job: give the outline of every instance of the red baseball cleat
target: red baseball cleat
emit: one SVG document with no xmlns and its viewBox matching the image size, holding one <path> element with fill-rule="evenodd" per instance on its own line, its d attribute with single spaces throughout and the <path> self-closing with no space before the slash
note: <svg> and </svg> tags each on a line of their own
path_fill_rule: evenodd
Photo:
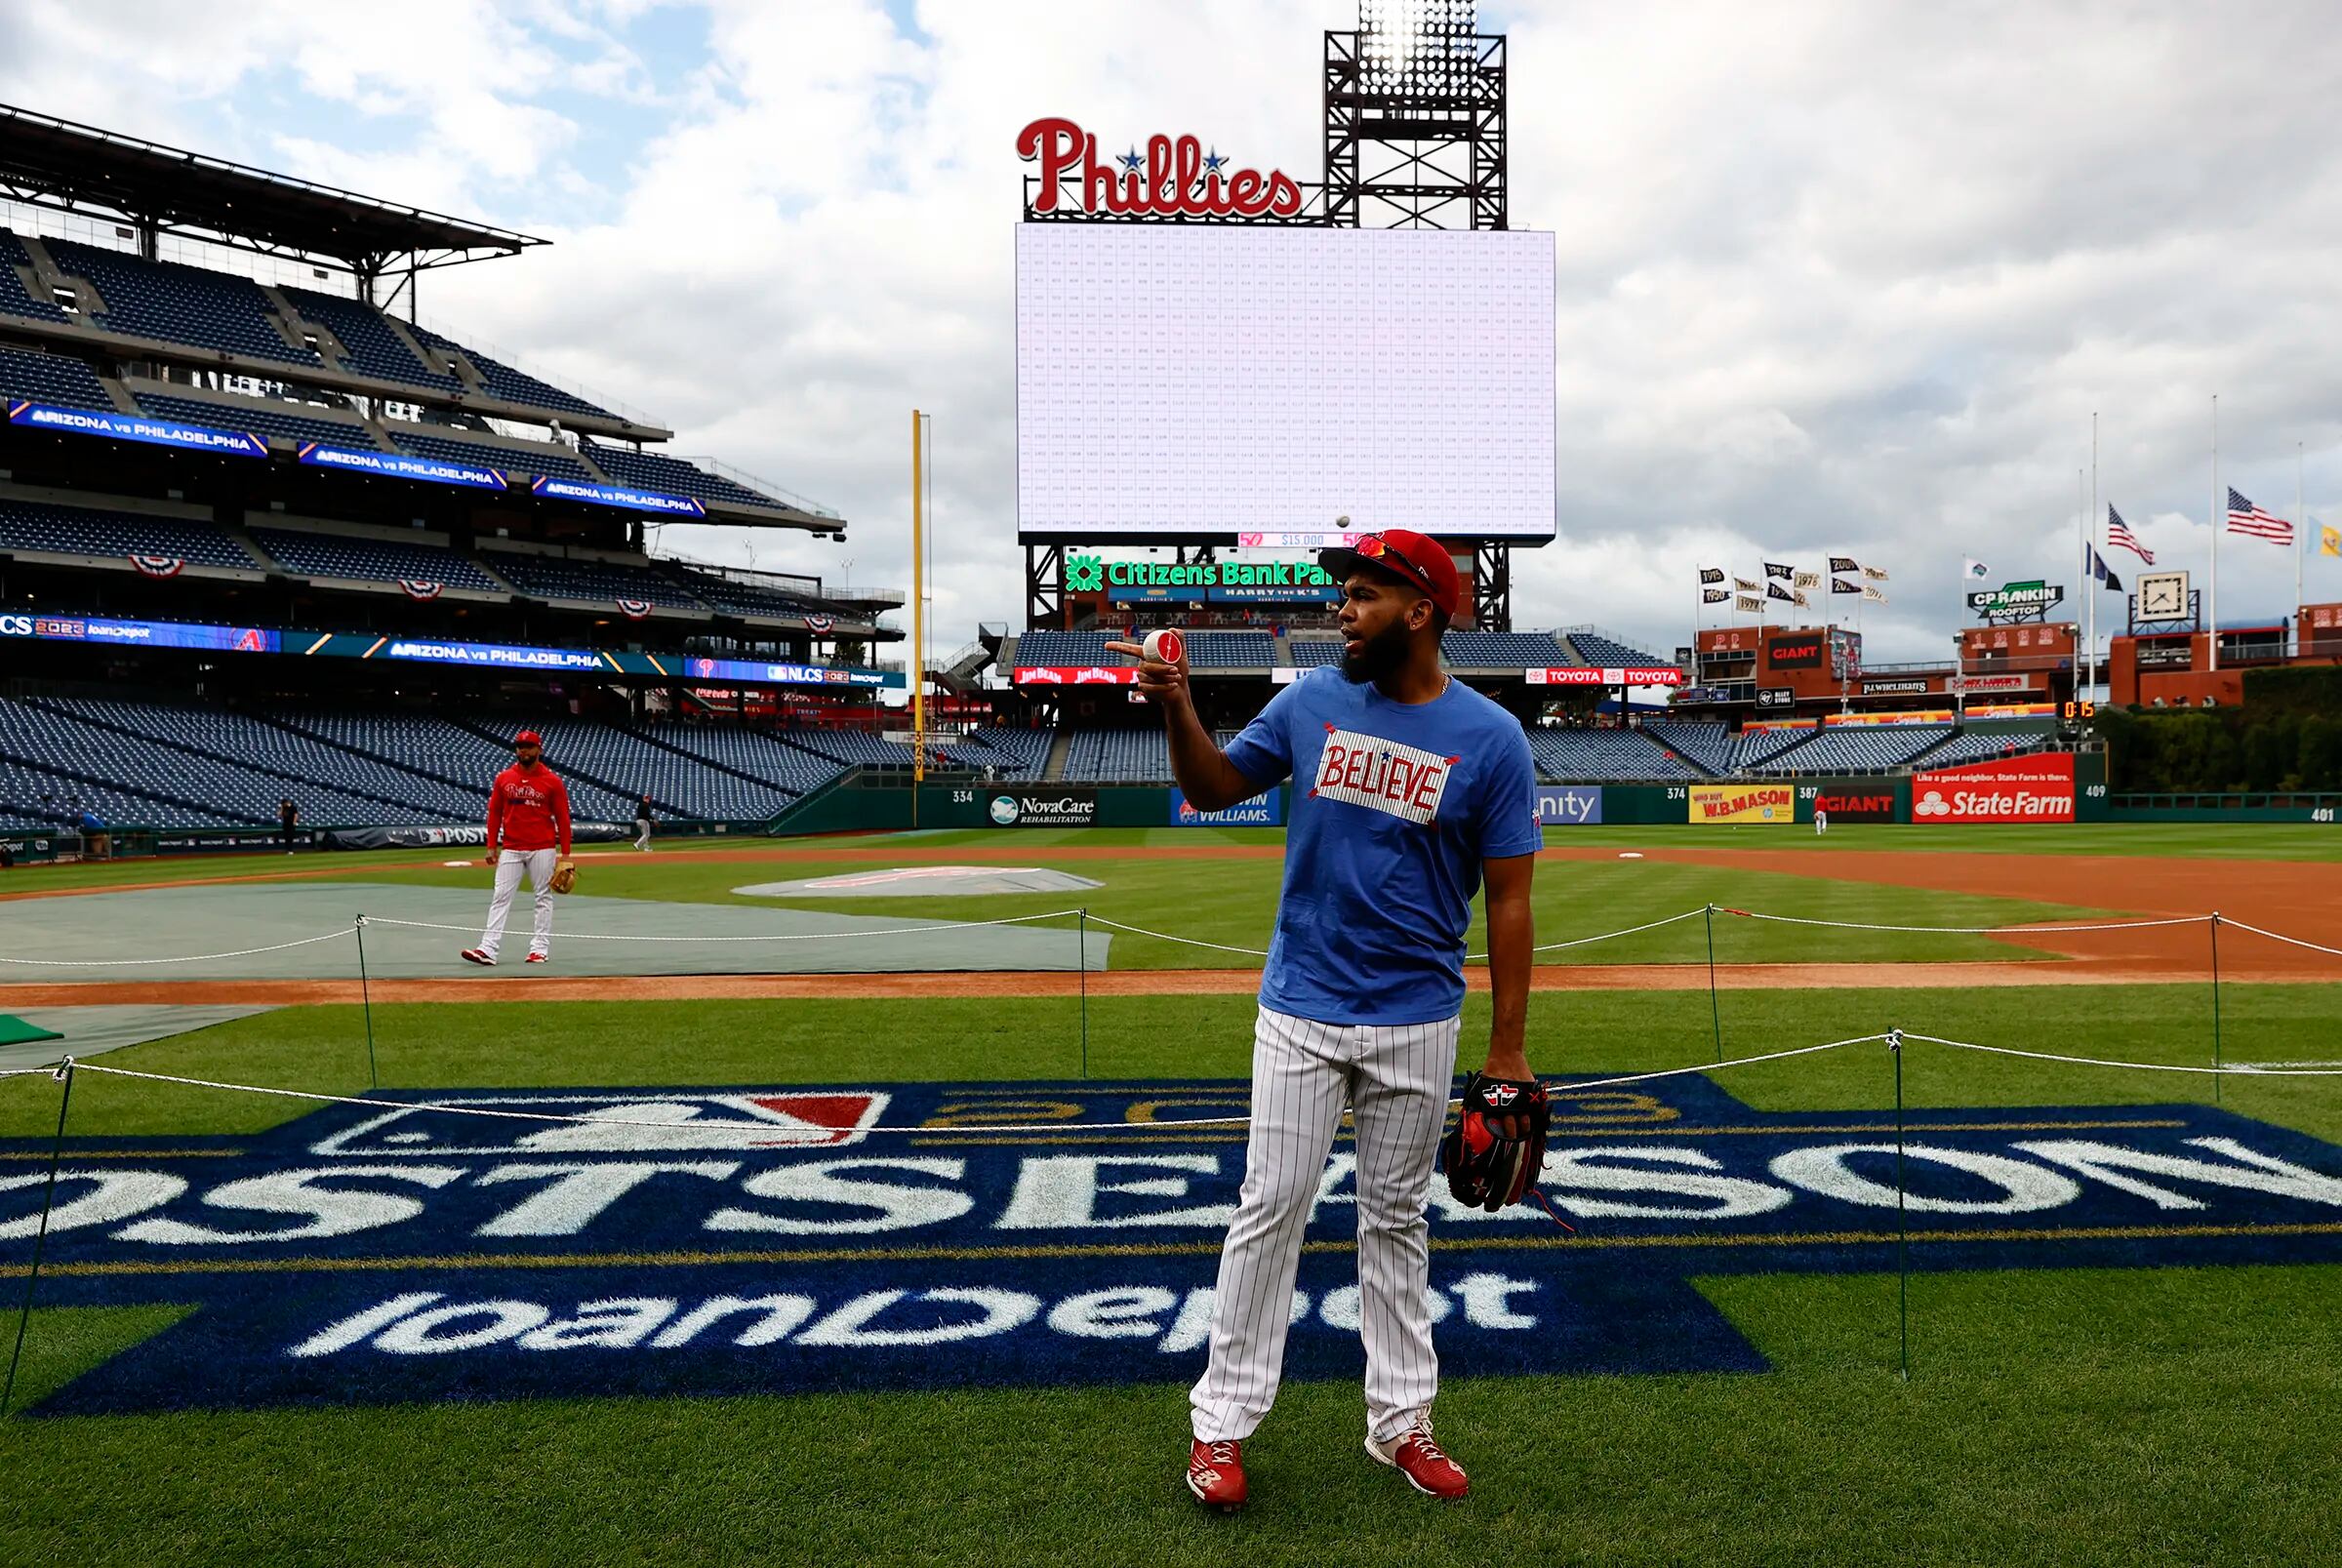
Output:
<svg viewBox="0 0 2342 1568">
<path fill-rule="evenodd" d="M 1368 1436 L 1364 1446 L 1372 1458 L 1398 1470 L 1417 1491 L 1446 1501 L 1460 1501 L 1470 1493 L 1467 1473 L 1433 1442 L 1428 1417 L 1396 1438 L 1385 1443 Z"/>
<path fill-rule="evenodd" d="M 494 967 L 498 961 L 479 947 L 464 949 L 460 955 L 464 960 L 474 964 L 486 967 Z"/>
<path fill-rule="evenodd" d="M 1234 1512 L 1247 1502 L 1246 1480 L 1241 1466 L 1241 1443 L 1234 1441 L 1205 1442 L 1197 1439 L 1192 1443 L 1185 1481 L 1189 1489 L 1202 1503 L 1223 1512 Z"/>
<path fill-rule="evenodd" d="M 542 964 L 549 961 L 549 954 L 532 951 L 527 956 L 525 962 L 532 964 Z"/>
</svg>

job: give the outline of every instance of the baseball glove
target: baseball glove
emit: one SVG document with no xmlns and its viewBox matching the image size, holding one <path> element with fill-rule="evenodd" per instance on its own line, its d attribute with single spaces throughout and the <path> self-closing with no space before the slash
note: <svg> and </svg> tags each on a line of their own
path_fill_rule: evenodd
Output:
<svg viewBox="0 0 2342 1568">
<path fill-rule="evenodd" d="M 559 865 L 548 882 L 552 892 L 565 895 L 574 891 L 578 877 L 578 869 L 575 864 Z"/>
<path fill-rule="evenodd" d="M 1460 1203 L 1494 1213 L 1521 1198 L 1541 1171 L 1550 1115 L 1547 1094 L 1542 1083 L 1484 1077 L 1476 1072 L 1470 1074 L 1463 1091 L 1460 1118 L 1441 1140 L 1440 1155 L 1451 1192 Z M 1490 1119 L 1510 1115 L 1522 1124 L 1519 1138 L 1505 1137 Z"/>
</svg>

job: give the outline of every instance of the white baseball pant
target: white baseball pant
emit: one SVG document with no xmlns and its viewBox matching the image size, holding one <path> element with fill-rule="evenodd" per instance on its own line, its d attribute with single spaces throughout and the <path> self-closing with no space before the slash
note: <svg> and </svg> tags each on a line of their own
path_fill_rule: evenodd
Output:
<svg viewBox="0 0 2342 1568">
<path fill-rule="evenodd" d="M 1358 1277 L 1369 1435 L 1379 1441 L 1393 1440 L 1428 1411 L 1438 1386 L 1429 1303 L 1427 1204 L 1456 1060 L 1461 1018 L 1402 1025 L 1344 1025 L 1314 1022 L 1263 1008 L 1257 1017 L 1245 1175 L 1219 1269 L 1207 1369 L 1191 1392 L 1192 1435 L 1204 1441 L 1247 1439 L 1270 1410 L 1277 1388 L 1304 1232 L 1346 1104 L 1354 1122 Z"/>
<path fill-rule="evenodd" d="M 639 830 L 634 846 L 640 851 L 650 852 L 653 824 L 650 820 L 637 820 Z"/>
<path fill-rule="evenodd" d="M 497 958 L 515 893 L 525 871 L 535 897 L 534 924 L 530 951 L 548 952 L 552 930 L 554 895 L 549 884 L 558 860 L 555 848 L 528 851 L 502 849 L 496 868 L 494 892 L 480 948 L 491 960 Z"/>
</svg>

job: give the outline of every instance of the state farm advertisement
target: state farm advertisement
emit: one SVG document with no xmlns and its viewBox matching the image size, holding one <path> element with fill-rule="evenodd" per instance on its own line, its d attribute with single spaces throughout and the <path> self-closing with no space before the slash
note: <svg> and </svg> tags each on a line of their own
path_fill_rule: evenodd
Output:
<svg viewBox="0 0 2342 1568">
<path fill-rule="evenodd" d="M 1957 824 L 2071 823 L 2075 821 L 2075 773 L 2072 753 L 2050 753 L 1978 763 L 1920 773 L 1913 778 L 1913 822 Z"/>
</svg>

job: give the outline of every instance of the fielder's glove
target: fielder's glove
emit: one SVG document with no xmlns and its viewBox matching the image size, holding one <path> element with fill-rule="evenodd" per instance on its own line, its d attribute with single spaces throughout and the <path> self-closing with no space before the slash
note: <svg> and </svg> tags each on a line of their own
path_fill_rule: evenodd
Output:
<svg viewBox="0 0 2342 1568">
<path fill-rule="evenodd" d="M 1469 1075 L 1463 1092 L 1460 1118 L 1441 1140 L 1440 1156 L 1452 1195 L 1461 1203 L 1494 1213 L 1520 1198 L 1539 1175 L 1545 1148 L 1550 1113 L 1547 1092 L 1540 1082 L 1490 1078 L 1475 1072 Z M 1506 1138 L 1491 1118 L 1512 1116 L 1522 1136 Z"/>
<path fill-rule="evenodd" d="M 574 891 L 578 877 L 578 867 L 573 864 L 558 866 L 548 882 L 552 892 L 565 895 Z"/>
</svg>

